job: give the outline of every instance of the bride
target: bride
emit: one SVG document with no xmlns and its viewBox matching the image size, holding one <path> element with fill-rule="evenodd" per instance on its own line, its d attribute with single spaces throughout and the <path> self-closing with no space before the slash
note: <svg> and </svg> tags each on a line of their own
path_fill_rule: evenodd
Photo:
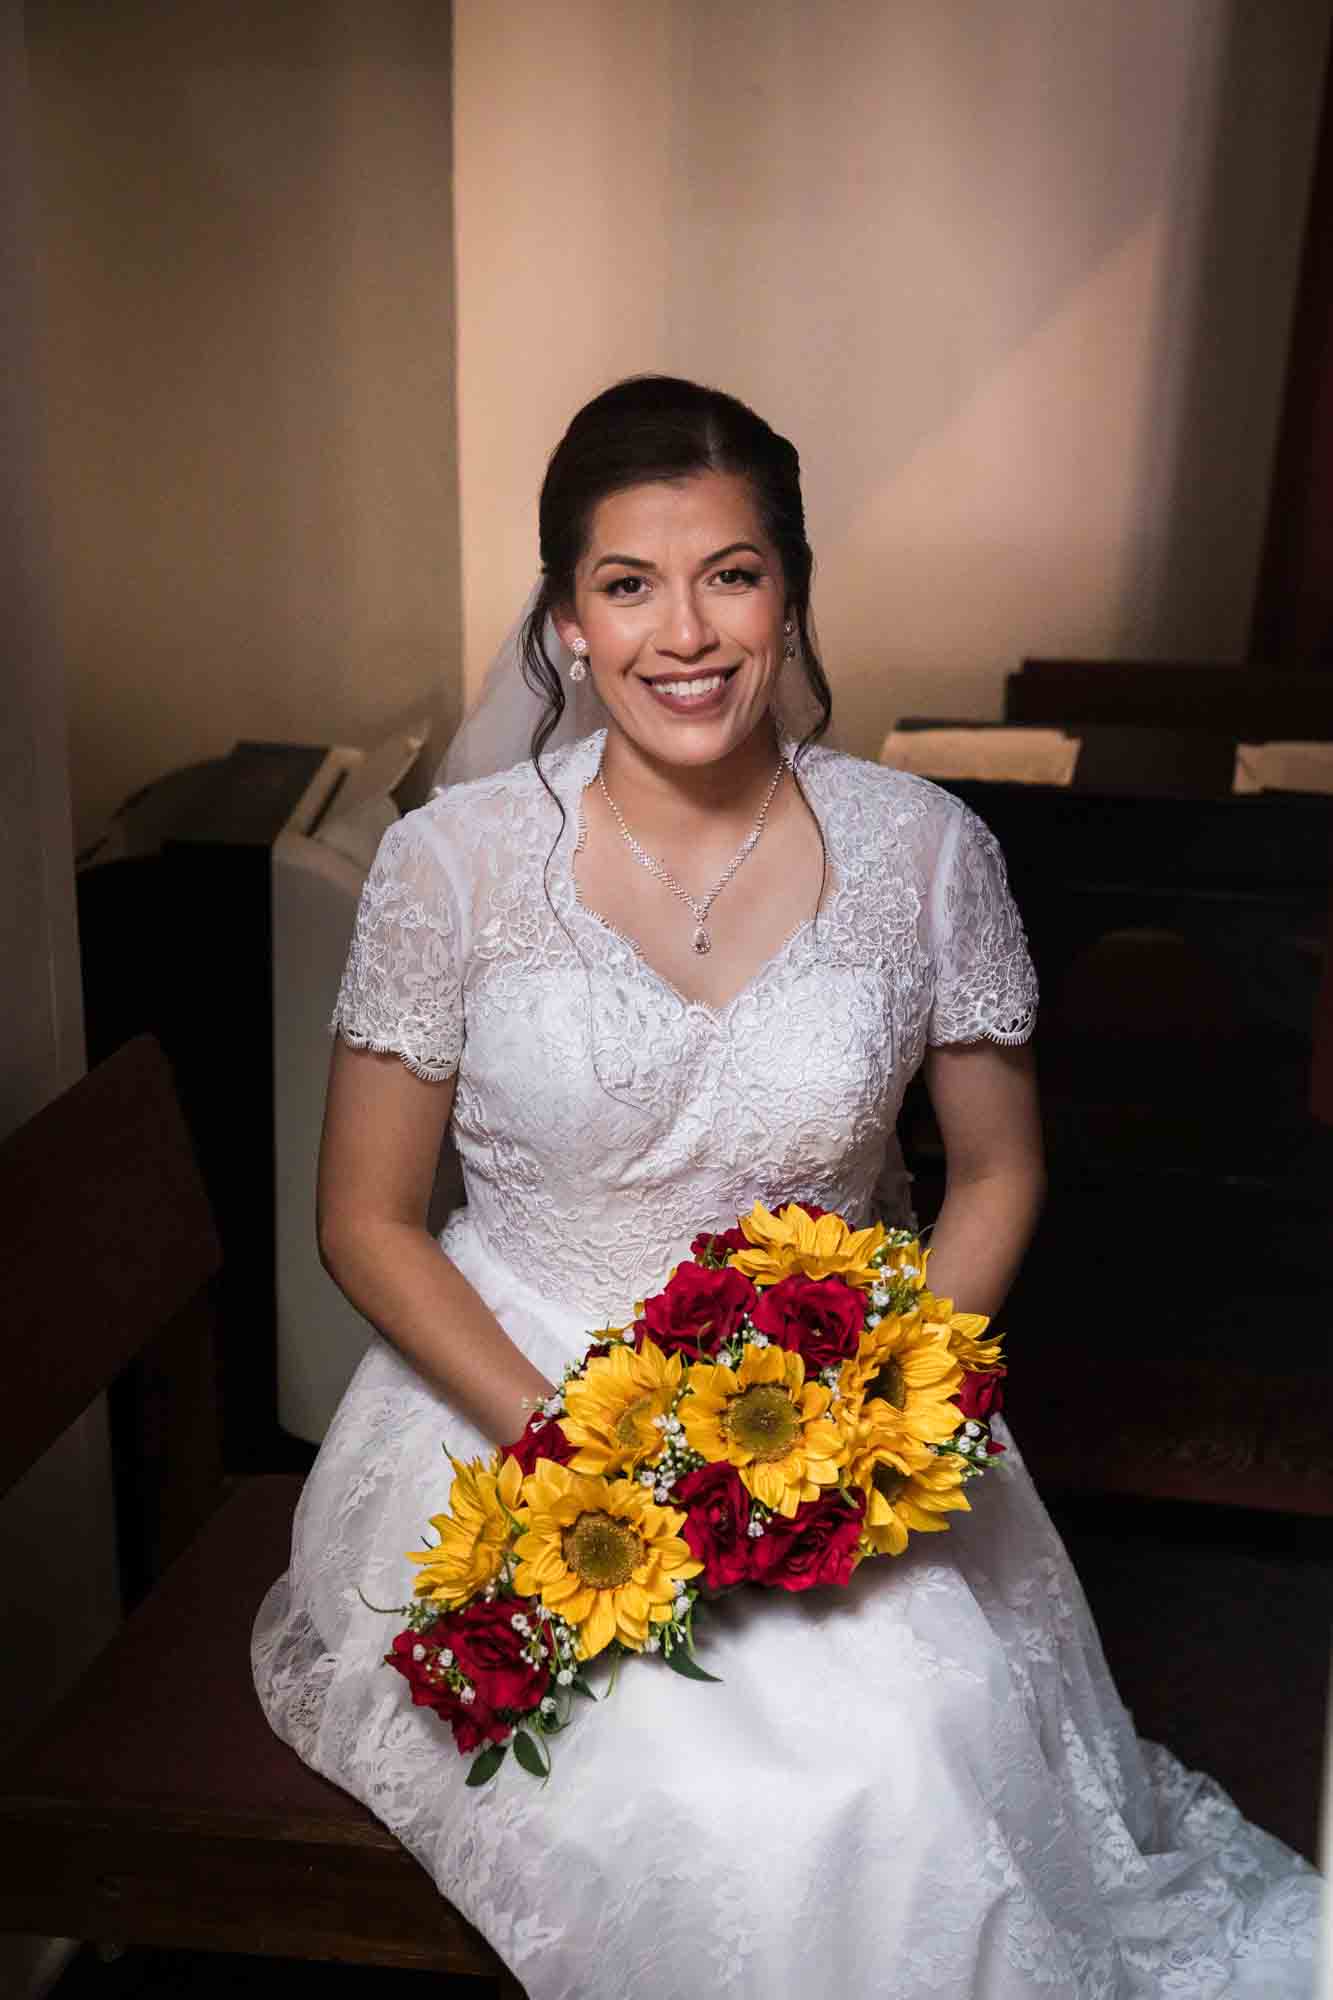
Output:
<svg viewBox="0 0 1333 2000">
<path fill-rule="evenodd" d="M 400 1837 L 538 2000 L 841 2000 L 1204 2000 L 1308 1994 L 1316 1876 L 1163 1748 L 1139 1741 L 1111 1683 L 1079 1586 L 1013 1445 L 972 1511 L 836 1592 L 733 1594 L 709 1615 L 707 1688 L 644 1663 L 565 1735 L 545 1789 L 513 1766 L 478 1791 L 440 1722 L 381 1663 L 391 1628 L 362 1604 L 403 1601 L 412 1550 L 448 1495 L 443 1443 L 460 1459 L 512 1441 L 588 1336 L 658 1286 L 698 1230 L 794 1196 L 863 1219 L 906 1220 L 906 1179 L 892 1134 L 907 1080 L 922 1067 L 948 1152 L 948 1193 L 933 1235 L 931 1287 L 971 1311 L 995 1313 L 1028 1242 L 1044 1189 L 1030 1037 L 1036 988 L 996 842 L 972 813 L 932 784 L 820 748 L 831 701 L 810 628 L 810 568 L 795 449 L 738 401 L 689 383 L 651 376 L 618 384 L 579 412 L 551 459 L 540 501 L 541 585 L 457 750 L 463 775 L 387 834 L 365 889 L 338 1005 L 320 1176 L 320 1245 L 329 1270 L 379 1333 L 342 1402 L 302 1497 L 288 1574 L 268 1593 L 254 1632 L 256 1685 L 273 1726 L 310 1764 L 358 1796 Z M 435 1240 L 424 1222 L 446 1126 L 462 1159 L 468 1200 Z M 526 705 L 537 724 L 530 756 L 511 727 Z"/>
</svg>

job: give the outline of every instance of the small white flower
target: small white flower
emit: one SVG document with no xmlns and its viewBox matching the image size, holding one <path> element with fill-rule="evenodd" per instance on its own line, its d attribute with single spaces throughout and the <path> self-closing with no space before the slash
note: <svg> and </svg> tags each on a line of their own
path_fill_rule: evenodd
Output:
<svg viewBox="0 0 1333 2000">
<path fill-rule="evenodd" d="M 656 1653 L 660 1650 L 661 1644 L 660 1638 L 655 1633 L 650 1633 L 645 1642 L 645 1646 L 644 1650 L 650 1653 Z"/>
<path fill-rule="evenodd" d="M 557 1705 L 553 1697 L 548 1696 L 543 1698 L 540 1704 L 540 1709 L 543 1715 L 553 1715 L 556 1711 Z"/>
<path fill-rule="evenodd" d="M 763 1534 L 764 1530 L 762 1522 L 757 1520 L 752 1519 L 749 1523 L 747 1529 L 747 1534 L 752 1538 L 758 1538 Z"/>
<path fill-rule="evenodd" d="M 686 1582 L 679 1577 L 672 1578 L 672 1586 L 674 1594 L 678 1597 L 682 1596 L 687 1592 L 688 1586 Z"/>
<path fill-rule="evenodd" d="M 653 1488 L 653 1496 L 656 1503 L 660 1505 L 664 1504 L 670 1499 L 670 1491 L 667 1486 L 660 1483 Z"/>
<path fill-rule="evenodd" d="M 667 1427 L 667 1418 L 660 1414 L 653 1416 L 652 1422 L 652 1426 L 659 1430 L 665 1430 Z"/>
<path fill-rule="evenodd" d="M 459 1698 L 465 1704 L 471 1704 L 475 1698 L 475 1689 L 469 1685 L 465 1685 L 459 1692 Z"/>
<path fill-rule="evenodd" d="M 758 1331 L 751 1331 L 748 1337 L 750 1344 L 759 1348 L 765 1348 L 770 1344 L 768 1335 Z"/>
<path fill-rule="evenodd" d="M 644 1469 L 638 1476 L 640 1484 L 646 1487 L 651 1488 L 656 1484 L 656 1476 L 655 1472 L 649 1469 Z"/>
<path fill-rule="evenodd" d="M 557 1685 L 568 1686 L 574 1681 L 574 1671 L 568 1667 L 562 1667 L 556 1674 Z"/>
<path fill-rule="evenodd" d="M 547 1416 L 554 1417 L 562 1414 L 564 1406 L 562 1397 L 555 1395 L 546 1401 L 542 1407 Z"/>
<path fill-rule="evenodd" d="M 867 1328 L 874 1328 L 880 1323 L 882 1316 L 881 1312 L 876 1311 L 867 1314 L 865 1323 Z"/>
<path fill-rule="evenodd" d="M 453 1667 L 455 1657 L 451 1649 L 446 1648 L 440 1650 L 439 1657 L 439 1664 L 445 1668 Z"/>
<path fill-rule="evenodd" d="M 529 1621 L 523 1613 L 514 1613 L 511 1618 L 511 1626 L 517 1633 L 528 1634 L 531 1629 Z"/>
<path fill-rule="evenodd" d="M 673 1616 L 677 1621 L 683 1621 L 689 1616 L 690 1606 L 683 1599 L 677 1599 L 672 1608 Z"/>
<path fill-rule="evenodd" d="M 970 1438 L 978 1438 L 981 1434 L 981 1427 L 976 1421 L 968 1421 L 964 1427 L 966 1436 Z"/>
</svg>

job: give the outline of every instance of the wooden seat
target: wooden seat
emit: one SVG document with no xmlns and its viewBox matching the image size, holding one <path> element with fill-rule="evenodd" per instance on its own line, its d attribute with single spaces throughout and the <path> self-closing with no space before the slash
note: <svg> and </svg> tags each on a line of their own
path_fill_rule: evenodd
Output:
<svg viewBox="0 0 1333 2000">
<path fill-rule="evenodd" d="M 363 1806 L 307 1768 L 269 1729 L 251 1685 L 248 1636 L 262 1594 L 285 1567 L 300 1480 L 278 1475 L 224 1483 L 218 1469 L 211 1287 L 221 1259 L 165 1060 L 155 1043 L 145 1037 L 127 1046 L 0 1147 L 0 1203 L 14 1234 L 3 1278 L 33 1360 L 33 1384 L 0 1402 L 0 1482 L 8 1486 L 106 1385 L 117 1382 L 113 1429 L 135 1449 L 118 1508 L 135 1568 L 145 1573 L 143 1599 L 86 1676 L 0 1771 L 0 1929 L 122 1943 L 413 1967 L 493 1978 L 509 1997 L 522 1991 L 480 1936 L 439 1896 L 427 1874 Z M 51 1587 L 68 1590 L 74 1574 L 63 1565 Z"/>
</svg>

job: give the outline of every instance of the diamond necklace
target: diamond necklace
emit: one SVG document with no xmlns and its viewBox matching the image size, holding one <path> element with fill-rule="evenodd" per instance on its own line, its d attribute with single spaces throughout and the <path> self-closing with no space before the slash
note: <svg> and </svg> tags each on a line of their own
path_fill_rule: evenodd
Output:
<svg viewBox="0 0 1333 2000">
<path fill-rule="evenodd" d="M 762 833 L 771 804 L 784 772 L 788 767 L 788 758 L 782 756 L 752 828 L 711 892 L 702 900 L 694 898 L 677 882 L 661 861 L 648 853 L 632 834 L 606 785 L 600 765 L 597 774 L 598 784 L 626 842 L 636 860 L 687 905 L 696 921 L 691 945 L 696 954 L 705 955 L 713 948 L 706 924 L 711 906 L 750 854 Z"/>
</svg>

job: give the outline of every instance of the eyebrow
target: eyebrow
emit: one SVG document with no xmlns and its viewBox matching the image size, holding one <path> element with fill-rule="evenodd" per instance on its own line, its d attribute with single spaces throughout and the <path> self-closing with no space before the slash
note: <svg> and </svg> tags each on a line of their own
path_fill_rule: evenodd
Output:
<svg viewBox="0 0 1333 2000">
<path fill-rule="evenodd" d="M 658 567 L 650 561 L 632 555 L 617 553 L 607 553 L 594 564 L 592 573 L 607 565 L 616 565 L 656 573 Z M 747 541 L 738 541 L 715 551 L 702 560 L 698 567 L 704 569 L 730 555 L 741 552 L 749 552 L 762 561 L 766 558 L 757 546 Z"/>
</svg>

